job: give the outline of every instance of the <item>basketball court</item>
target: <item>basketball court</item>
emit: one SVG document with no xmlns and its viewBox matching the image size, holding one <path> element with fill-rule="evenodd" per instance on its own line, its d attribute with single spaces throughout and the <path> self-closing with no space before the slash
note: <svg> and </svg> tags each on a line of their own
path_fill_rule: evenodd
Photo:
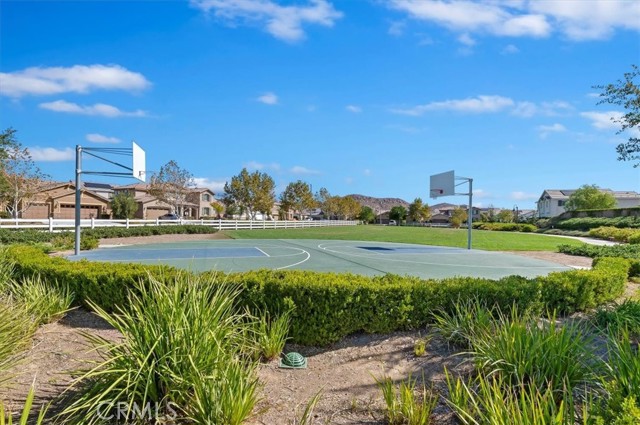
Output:
<svg viewBox="0 0 640 425">
<path fill-rule="evenodd" d="M 442 278 L 456 276 L 482 277 L 495 279 L 510 275 L 533 277 L 556 271 L 568 270 L 569 268 L 555 263 L 506 253 L 445 247 L 382 242 L 327 240 L 220 240 L 106 247 L 67 257 L 73 261 L 84 259 L 91 261 L 156 264 L 165 264 L 195 271 L 218 270 L 226 272 L 237 272 L 260 269 L 283 270 L 311 270 L 324 272 L 351 273 L 373 276 L 390 273 L 402 275 L 411 275 L 423 278 Z"/>
</svg>

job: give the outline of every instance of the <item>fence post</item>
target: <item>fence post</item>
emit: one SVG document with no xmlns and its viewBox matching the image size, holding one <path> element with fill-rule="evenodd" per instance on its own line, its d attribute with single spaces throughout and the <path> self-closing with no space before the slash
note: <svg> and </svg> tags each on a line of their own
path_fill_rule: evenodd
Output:
<svg viewBox="0 0 640 425">
<path fill-rule="evenodd" d="M 222 230 L 221 229 L 221 221 L 222 221 L 219 217 L 218 222 L 218 231 Z"/>
<path fill-rule="evenodd" d="M 238 230 L 238 222 L 239 221 L 235 220 L 235 230 Z"/>
<path fill-rule="evenodd" d="M 95 227 L 95 218 L 93 217 L 90 218 L 90 223 L 91 229 L 94 229 Z"/>
<path fill-rule="evenodd" d="M 126 225 L 126 227 L 128 230 L 130 226 L 129 225 L 129 218 L 126 218 L 126 223 L 125 221 Z"/>
<path fill-rule="evenodd" d="M 53 219 L 54 218 L 50 217 L 48 219 L 49 232 L 52 233 L 53 231 Z"/>
</svg>

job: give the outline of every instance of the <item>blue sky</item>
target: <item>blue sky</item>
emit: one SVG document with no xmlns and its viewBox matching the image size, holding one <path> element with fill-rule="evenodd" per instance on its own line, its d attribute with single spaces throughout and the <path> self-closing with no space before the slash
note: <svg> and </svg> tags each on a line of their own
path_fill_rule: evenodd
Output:
<svg viewBox="0 0 640 425">
<path fill-rule="evenodd" d="M 617 190 L 640 190 L 639 168 L 616 160 L 615 146 L 630 136 L 618 134 L 609 119 L 621 110 L 597 104 L 595 85 L 614 82 L 640 62 L 640 1 L 550 1 L 304 0 L 78 1 L 0 1 L 0 126 L 17 128 L 19 141 L 29 148 L 39 167 L 57 180 L 73 180 L 75 146 L 128 148 L 133 139 L 146 150 L 148 174 L 172 159 L 192 173 L 200 184 L 221 193 L 224 182 L 244 168 L 270 173 L 281 191 L 289 182 L 300 179 L 338 195 L 357 193 L 373 196 L 429 199 L 429 175 L 454 169 L 459 176 L 474 178 L 475 205 L 530 209 L 544 189 L 571 189 L 587 183 Z M 85 178 L 128 185 L 129 179 Z M 86 160 L 85 169 L 105 168 L 96 160 Z M 465 203 L 464 196 L 440 200 Z"/>
</svg>

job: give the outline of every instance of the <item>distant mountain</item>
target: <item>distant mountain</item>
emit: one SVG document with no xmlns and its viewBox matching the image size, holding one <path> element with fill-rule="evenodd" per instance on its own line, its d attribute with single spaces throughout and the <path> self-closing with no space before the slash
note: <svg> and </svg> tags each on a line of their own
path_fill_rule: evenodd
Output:
<svg viewBox="0 0 640 425">
<path fill-rule="evenodd" d="M 408 209 L 409 203 L 403 199 L 397 198 L 379 198 L 373 197 L 357 194 L 352 194 L 348 195 L 354 199 L 363 206 L 367 206 L 378 212 L 385 211 L 389 211 L 392 207 L 397 206 L 403 206 Z"/>
</svg>

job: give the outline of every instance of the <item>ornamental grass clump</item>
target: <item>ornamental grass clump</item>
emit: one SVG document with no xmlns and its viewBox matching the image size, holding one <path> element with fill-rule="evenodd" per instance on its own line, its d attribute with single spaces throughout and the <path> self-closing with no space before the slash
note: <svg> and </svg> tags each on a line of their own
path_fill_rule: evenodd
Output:
<svg viewBox="0 0 640 425">
<path fill-rule="evenodd" d="M 640 301 L 628 299 L 612 308 L 602 307 L 597 310 L 593 318 L 594 325 L 603 330 L 609 330 L 611 334 L 616 334 L 624 329 L 628 330 L 631 336 L 640 337 Z"/>
<path fill-rule="evenodd" d="M 87 335 L 103 358 L 94 368 L 83 374 L 71 389 L 74 393 L 72 401 L 62 414 L 62 418 L 73 423 L 90 425 L 100 423 L 105 417 L 122 422 L 164 421 L 234 425 L 242 423 L 253 409 L 257 396 L 256 364 L 248 353 L 252 352 L 252 320 L 235 306 L 239 291 L 237 287 L 220 282 L 213 274 L 196 275 L 182 272 L 170 278 L 150 275 L 147 281 L 138 283 L 128 296 L 127 308 L 111 315 L 96 305 L 92 305 L 96 313 L 122 334 L 122 341 L 109 341 L 95 336 Z"/>
<path fill-rule="evenodd" d="M 427 388 L 423 383 L 418 386 L 417 381 L 412 376 L 396 385 L 389 376 L 385 376 L 380 379 L 375 378 L 377 385 L 382 393 L 385 404 L 385 415 L 387 420 L 390 425 L 427 425 L 431 423 L 431 415 L 438 402 L 438 395 L 432 390 Z"/>
<path fill-rule="evenodd" d="M 434 330 L 448 342 L 458 347 L 465 348 L 469 348 L 472 342 L 478 334 L 483 335 L 487 334 L 494 325 L 493 317 L 494 311 L 486 307 L 477 299 L 469 299 L 467 300 L 458 300 L 450 311 L 442 309 L 433 313 L 434 324 L 433 325 Z"/>
<path fill-rule="evenodd" d="M 267 310 L 257 318 L 256 329 L 257 348 L 260 352 L 258 356 L 267 361 L 270 361 L 279 357 L 283 350 L 288 339 L 288 335 L 291 321 L 291 311 L 288 310 L 274 318 L 270 314 Z"/>
<path fill-rule="evenodd" d="M 596 361 L 591 348 L 592 338 L 586 335 L 579 325 L 558 325 L 553 315 L 546 320 L 541 321 L 530 315 L 520 315 L 515 308 L 509 316 L 500 313 L 494 327 L 488 332 L 475 334 L 472 340 L 470 353 L 478 370 L 487 375 L 500 376 L 501 381 L 513 387 L 532 386 L 544 392 L 548 387 L 554 394 L 560 394 L 568 388 L 575 388 L 592 382 Z"/>
<path fill-rule="evenodd" d="M 59 285 L 55 282 L 45 282 L 38 274 L 30 277 L 26 277 L 17 281 L 11 280 L 7 285 L 10 298 L 16 303 L 20 304 L 33 319 L 37 326 L 59 320 L 69 311 L 74 300 L 74 295 L 66 285 Z"/>
<path fill-rule="evenodd" d="M 623 328 L 614 333 L 610 328 L 608 338 L 608 354 L 604 366 L 605 373 L 601 377 L 601 382 L 604 389 L 604 395 L 594 410 L 598 419 L 597 424 L 613 424 L 617 425 L 636 424 L 640 423 L 640 350 L 637 343 L 631 341 L 629 331 Z"/>
<path fill-rule="evenodd" d="M 588 410 L 590 406 L 589 400 L 582 406 L 576 404 L 570 387 L 565 387 L 559 400 L 558 395 L 550 387 L 538 388 L 534 385 L 522 384 L 512 385 L 501 375 L 480 375 L 467 381 L 461 378 L 454 378 L 449 372 L 445 370 L 449 396 L 447 402 L 454 412 L 461 423 L 467 425 L 574 425 L 578 423 L 584 424 L 589 423 Z"/>
</svg>

